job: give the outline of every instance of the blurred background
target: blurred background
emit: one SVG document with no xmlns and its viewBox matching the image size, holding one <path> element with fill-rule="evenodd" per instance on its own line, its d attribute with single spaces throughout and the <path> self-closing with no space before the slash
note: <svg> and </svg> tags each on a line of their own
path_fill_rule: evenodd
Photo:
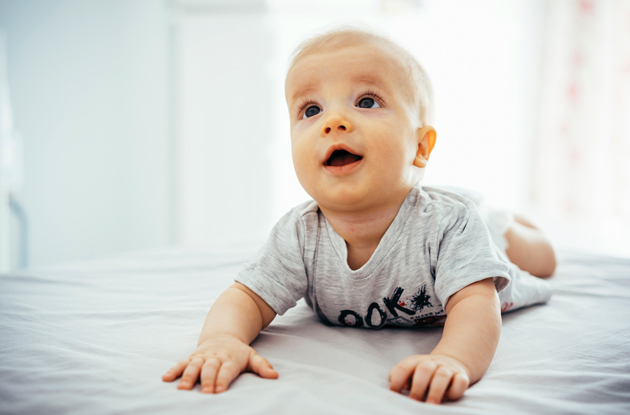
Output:
<svg viewBox="0 0 630 415">
<path fill-rule="evenodd" d="M 429 73 L 435 88 L 438 140 L 423 183 L 467 187 L 481 192 L 492 205 L 505 207 L 525 215 L 547 232 L 556 247 L 630 257 L 630 0 L 125 0 L 0 0 L 0 267 L 1 271 L 167 246 L 197 246 L 263 240 L 277 219 L 293 206 L 307 199 L 293 172 L 283 84 L 290 53 L 304 38 L 342 23 L 364 23 L 384 32 L 415 55 Z"/>
</svg>

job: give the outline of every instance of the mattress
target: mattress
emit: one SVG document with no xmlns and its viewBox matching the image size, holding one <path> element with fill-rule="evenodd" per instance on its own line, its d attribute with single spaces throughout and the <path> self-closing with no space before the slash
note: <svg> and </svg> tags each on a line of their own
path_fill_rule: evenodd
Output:
<svg viewBox="0 0 630 415">
<path fill-rule="evenodd" d="M 571 252 L 560 252 L 557 272 L 550 280 L 555 294 L 548 303 L 504 314 L 500 344 L 489 370 L 460 400 L 434 407 L 388 390 L 388 373 L 397 362 L 412 354 L 429 353 L 440 339 L 442 328 L 372 330 L 323 326 L 303 302 L 275 320 L 253 343 L 254 348 L 270 361 L 281 377 L 267 381 L 247 372 L 238 378 L 227 392 L 217 395 L 201 394 L 198 384 L 192 391 L 177 390 L 177 383 L 163 383 L 160 376 L 176 362 L 193 352 L 207 311 L 219 294 L 230 285 L 243 263 L 253 257 L 259 245 L 253 243 L 203 249 L 173 249 L 131 254 L 0 275 L 0 414 L 173 414 L 177 413 L 248 414 L 486 414 L 491 413 L 630 414 L 630 260 Z"/>
</svg>

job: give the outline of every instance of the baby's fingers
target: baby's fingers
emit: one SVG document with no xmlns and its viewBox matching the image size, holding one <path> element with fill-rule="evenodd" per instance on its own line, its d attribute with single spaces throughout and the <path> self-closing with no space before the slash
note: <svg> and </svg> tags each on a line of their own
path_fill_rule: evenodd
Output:
<svg viewBox="0 0 630 415">
<path fill-rule="evenodd" d="M 201 384 L 201 391 L 204 393 L 213 393 L 215 390 L 215 382 L 217 374 L 221 366 L 221 362 L 219 359 L 212 357 L 214 358 L 208 358 L 204 364 L 201 370 L 201 374 L 200 378 Z"/>
<path fill-rule="evenodd" d="M 437 369 L 437 364 L 431 360 L 422 360 L 415 368 L 415 373 L 414 371 L 409 397 L 421 401 L 424 397 L 433 376 Z"/>
<path fill-rule="evenodd" d="M 178 389 L 186 389 L 190 390 L 195 385 L 202 367 L 203 363 L 203 359 L 199 357 L 192 360 L 188 365 L 184 371 L 182 378 L 179 385 L 178 384 Z"/>
<path fill-rule="evenodd" d="M 191 360 L 188 358 L 181 361 L 176 364 L 171 368 L 162 376 L 162 380 L 166 382 L 171 382 L 181 375 Z"/>
<path fill-rule="evenodd" d="M 417 363 L 417 359 L 415 356 L 411 356 L 398 363 L 390 372 L 389 376 L 390 386 L 390 390 L 400 393 L 404 389 L 410 389 L 409 385 L 409 381 L 416 367 Z"/>
<path fill-rule="evenodd" d="M 215 389 L 215 393 L 224 392 L 232 382 L 235 379 L 239 376 L 242 370 L 238 366 L 234 361 L 230 360 L 223 362 L 217 376 Z"/>
<path fill-rule="evenodd" d="M 264 358 L 254 352 L 249 356 L 248 369 L 249 370 L 257 374 L 263 378 L 272 379 L 276 379 L 279 375 L 273 368 L 271 364 Z"/>
<path fill-rule="evenodd" d="M 442 400 L 444 396 L 454 374 L 453 371 L 443 366 L 437 369 L 434 374 L 431 382 L 427 396 L 426 402 L 428 403 L 439 404 Z"/>
<path fill-rule="evenodd" d="M 446 396 L 450 400 L 455 400 L 461 398 L 468 387 L 470 383 L 468 376 L 462 373 L 457 373 L 453 378 L 451 384 L 450 388 L 449 388 Z"/>
</svg>

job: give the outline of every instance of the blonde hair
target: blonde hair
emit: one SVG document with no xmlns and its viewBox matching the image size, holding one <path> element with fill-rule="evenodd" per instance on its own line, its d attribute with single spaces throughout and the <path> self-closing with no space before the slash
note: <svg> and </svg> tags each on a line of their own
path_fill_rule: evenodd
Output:
<svg viewBox="0 0 630 415">
<path fill-rule="evenodd" d="M 432 86 L 428 76 L 424 69 L 416 59 L 405 49 L 384 35 L 378 33 L 366 26 L 354 26 L 343 26 L 332 29 L 303 41 L 294 51 L 289 62 L 288 74 L 296 63 L 307 55 L 331 49 L 339 49 L 364 44 L 371 44 L 381 48 L 397 60 L 407 74 L 415 103 L 420 112 L 419 116 L 423 125 L 432 124 L 434 115 Z"/>
</svg>

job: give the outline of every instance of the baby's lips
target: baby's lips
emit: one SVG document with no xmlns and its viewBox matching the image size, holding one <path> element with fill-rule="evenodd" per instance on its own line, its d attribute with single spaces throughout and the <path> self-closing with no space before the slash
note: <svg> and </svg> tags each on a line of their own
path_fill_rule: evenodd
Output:
<svg viewBox="0 0 630 415">
<path fill-rule="evenodd" d="M 337 143 L 339 144 L 334 144 L 329 147 L 323 160 L 322 164 L 326 165 L 327 162 L 335 151 L 339 150 L 343 150 L 347 151 L 347 152 L 358 156 L 362 158 L 364 157 L 346 144 L 342 143 Z"/>
</svg>

